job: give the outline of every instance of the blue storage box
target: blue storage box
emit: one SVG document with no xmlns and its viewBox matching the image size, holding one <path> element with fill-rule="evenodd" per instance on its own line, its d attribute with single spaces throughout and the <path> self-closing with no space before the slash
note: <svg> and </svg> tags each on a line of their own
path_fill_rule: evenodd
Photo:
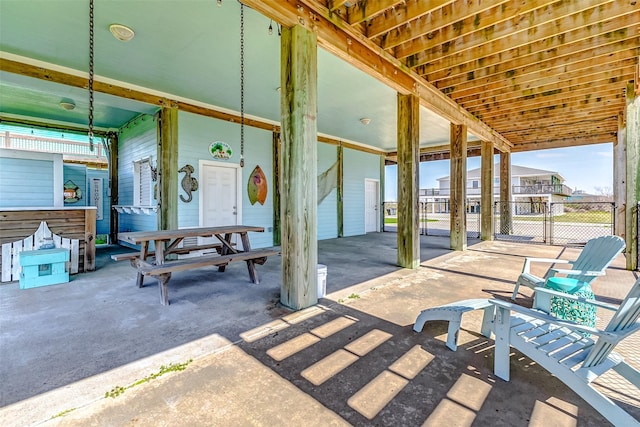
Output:
<svg viewBox="0 0 640 427">
<path fill-rule="evenodd" d="M 23 251 L 19 253 L 19 258 L 22 269 L 19 280 L 20 284 L 20 289 L 25 289 L 69 282 L 69 274 L 65 268 L 65 264 L 70 258 L 70 249 L 60 248 L 50 249 Z"/>
</svg>

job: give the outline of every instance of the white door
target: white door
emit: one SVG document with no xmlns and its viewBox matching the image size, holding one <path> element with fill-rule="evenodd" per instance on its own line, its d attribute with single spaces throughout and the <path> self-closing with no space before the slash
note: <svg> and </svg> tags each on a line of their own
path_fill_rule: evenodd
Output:
<svg viewBox="0 0 640 427">
<path fill-rule="evenodd" d="M 379 232 L 379 181 L 367 179 L 365 182 L 365 232 Z"/>
<path fill-rule="evenodd" d="M 199 185 L 200 193 L 200 225 L 206 227 L 211 227 L 231 225 L 237 225 L 241 223 L 241 203 L 239 187 L 239 166 L 232 164 L 227 165 L 214 162 L 200 161 L 200 181 Z M 206 243 L 202 238 L 200 244 Z"/>
</svg>

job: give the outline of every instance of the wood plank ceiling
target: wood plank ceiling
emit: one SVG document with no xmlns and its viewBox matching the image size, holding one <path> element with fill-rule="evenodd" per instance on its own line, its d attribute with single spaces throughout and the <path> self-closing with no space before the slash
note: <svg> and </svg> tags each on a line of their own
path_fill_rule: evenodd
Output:
<svg viewBox="0 0 640 427">
<path fill-rule="evenodd" d="M 300 0 L 320 15 L 349 28 L 396 59 L 500 134 L 513 144 L 512 152 L 615 141 L 618 125 L 618 116 L 624 113 L 626 85 L 634 80 L 638 84 L 640 45 L 640 0 L 578 0 L 570 1 L 522 0 Z"/>
</svg>

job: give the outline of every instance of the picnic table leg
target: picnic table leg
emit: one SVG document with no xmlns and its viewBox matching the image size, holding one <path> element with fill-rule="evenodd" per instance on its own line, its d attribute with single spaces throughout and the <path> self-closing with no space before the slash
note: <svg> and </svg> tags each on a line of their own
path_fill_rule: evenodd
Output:
<svg viewBox="0 0 640 427">
<path fill-rule="evenodd" d="M 246 261 L 250 279 L 254 284 L 259 284 L 259 280 L 257 272 L 255 265 L 255 262 L 252 258 Z M 243 251 L 250 252 L 251 250 L 248 234 L 245 232 L 241 234 L 241 239 L 243 247 Z"/>
<path fill-rule="evenodd" d="M 145 241 L 141 243 L 141 250 L 139 259 L 145 262 L 148 254 L 148 241 Z M 139 271 L 138 270 L 137 277 L 137 287 L 142 288 L 143 286 L 144 275 Z"/>
<path fill-rule="evenodd" d="M 221 255 L 226 255 L 229 253 L 229 249 L 224 243 L 221 249 Z M 224 239 L 229 245 L 231 245 L 231 241 L 232 233 L 226 233 Z M 217 268 L 219 272 L 224 272 L 226 267 L 226 263 L 225 265 L 221 265 Z"/>
<path fill-rule="evenodd" d="M 168 283 L 171 276 L 171 272 L 158 275 L 158 279 L 160 291 L 160 297 L 162 305 L 169 305 L 168 294 Z"/>
</svg>

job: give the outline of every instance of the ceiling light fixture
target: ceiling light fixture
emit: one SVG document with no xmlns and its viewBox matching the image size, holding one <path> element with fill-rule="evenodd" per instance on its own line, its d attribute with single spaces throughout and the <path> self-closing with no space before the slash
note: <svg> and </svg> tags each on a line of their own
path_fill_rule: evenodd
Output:
<svg viewBox="0 0 640 427">
<path fill-rule="evenodd" d="M 74 110 L 76 106 L 74 101 L 70 99 L 64 98 L 66 99 L 62 99 L 59 103 L 59 106 L 65 110 L 69 111 Z"/>
<path fill-rule="evenodd" d="M 118 24 L 112 24 L 108 27 L 113 36 L 117 39 L 125 42 L 130 41 L 134 37 L 135 33 L 132 29 L 124 25 Z"/>
<path fill-rule="evenodd" d="M 220 7 L 222 6 L 222 0 L 217 0 L 217 6 Z"/>
<path fill-rule="evenodd" d="M 362 124 L 366 126 L 367 125 L 371 122 L 371 119 L 369 118 L 361 118 L 360 121 Z"/>
</svg>

